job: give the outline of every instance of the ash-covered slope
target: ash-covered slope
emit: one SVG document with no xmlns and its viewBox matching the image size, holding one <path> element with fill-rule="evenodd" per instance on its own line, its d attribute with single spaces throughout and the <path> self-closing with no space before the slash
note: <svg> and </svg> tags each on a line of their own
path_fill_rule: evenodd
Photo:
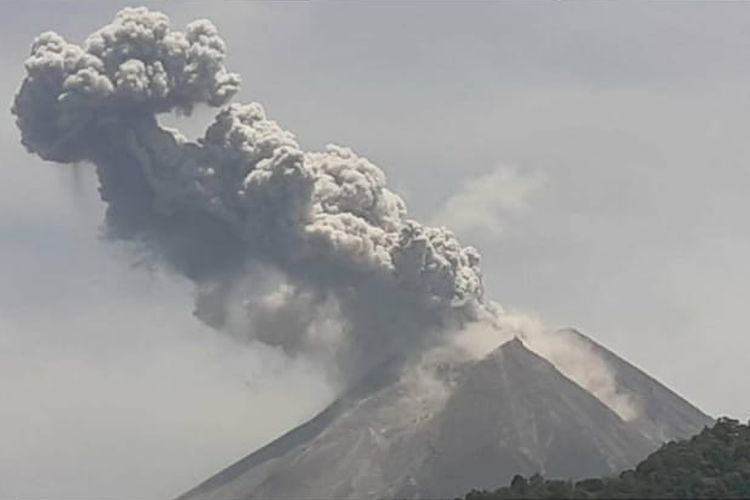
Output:
<svg viewBox="0 0 750 500">
<path fill-rule="evenodd" d="M 460 495 L 475 487 L 494 487 L 510 479 L 515 473 L 528 474 L 540 472 L 550 477 L 577 477 L 594 471 L 598 474 L 613 472 L 636 462 L 651 450 L 651 443 L 600 401 L 561 374 L 552 364 L 530 351 L 518 339 L 507 343 L 471 368 L 463 382 L 451 396 L 431 427 L 430 443 L 436 451 L 420 468 L 416 491 L 398 491 L 409 496 L 444 497 Z"/>
<path fill-rule="evenodd" d="M 629 396 L 637 411 L 637 416 L 631 421 L 643 433 L 655 441 L 662 442 L 683 438 L 699 431 L 705 426 L 714 424 L 714 420 L 677 394 L 631 364 L 578 331 L 573 329 L 563 329 L 556 334 L 567 336 L 571 342 L 581 343 L 589 349 L 592 354 L 601 357 L 614 375 L 618 392 Z"/>
<path fill-rule="evenodd" d="M 475 487 L 493 488 L 507 481 L 515 474 L 543 473 L 549 477 L 577 477 L 602 474 L 632 466 L 661 443 L 641 421 L 627 422 L 588 392 L 561 374 L 552 364 L 527 349 L 519 340 L 509 341 L 479 362 L 445 363 L 436 358 L 404 372 L 398 379 L 367 392 L 341 399 L 313 419 L 252 454 L 182 496 L 180 500 L 442 497 L 458 496 Z M 599 346 L 611 356 L 629 389 L 643 392 L 643 399 L 665 419 L 679 413 L 679 423 L 659 422 L 672 433 L 687 435 L 700 429 L 710 419 L 656 382 Z"/>
</svg>

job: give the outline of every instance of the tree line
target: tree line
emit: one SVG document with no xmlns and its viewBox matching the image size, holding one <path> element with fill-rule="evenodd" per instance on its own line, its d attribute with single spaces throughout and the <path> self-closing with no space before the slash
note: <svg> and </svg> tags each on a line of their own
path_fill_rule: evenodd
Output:
<svg viewBox="0 0 750 500">
<path fill-rule="evenodd" d="M 750 421 L 747 426 L 731 418 L 720 418 L 712 427 L 708 427 L 690 439 L 666 443 L 635 467 L 612 477 L 592 478 L 575 481 L 545 479 L 538 473 L 528 478 L 517 474 L 509 484 L 494 491 L 473 490 L 466 495 L 464 500 L 493 500 L 527 498 L 532 499 L 553 499 L 650 498 L 750 498 Z"/>
</svg>

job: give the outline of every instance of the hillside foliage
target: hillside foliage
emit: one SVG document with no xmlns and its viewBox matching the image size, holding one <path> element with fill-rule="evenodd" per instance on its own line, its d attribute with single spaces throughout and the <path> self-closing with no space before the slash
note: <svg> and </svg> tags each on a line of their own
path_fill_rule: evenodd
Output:
<svg viewBox="0 0 750 500">
<path fill-rule="evenodd" d="M 516 475 L 509 485 L 494 491 L 473 490 L 465 496 L 465 500 L 495 500 L 517 498 L 536 498 L 540 499 L 561 498 L 750 498 L 750 424 L 744 425 L 733 419 L 721 418 L 713 426 L 686 440 L 667 443 L 640 463 L 633 469 L 624 471 L 618 477 L 591 478 L 578 481 L 548 480 L 537 474 L 529 478 Z"/>
</svg>

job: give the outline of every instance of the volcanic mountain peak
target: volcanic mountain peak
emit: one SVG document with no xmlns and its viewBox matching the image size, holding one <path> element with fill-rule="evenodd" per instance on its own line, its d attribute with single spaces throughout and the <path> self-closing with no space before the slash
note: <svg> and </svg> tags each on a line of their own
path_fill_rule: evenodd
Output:
<svg viewBox="0 0 750 500">
<path fill-rule="evenodd" d="M 517 474 L 541 472 L 551 477 L 576 477 L 614 472 L 634 464 L 662 442 L 651 431 L 656 422 L 670 435 L 688 436 L 712 420 L 646 375 L 595 343 L 609 359 L 623 387 L 663 418 L 677 418 L 677 422 L 643 419 L 626 421 L 596 397 L 564 375 L 553 364 L 528 349 L 518 338 L 508 341 L 479 361 L 445 362 L 439 354 L 427 353 L 422 361 L 405 369 L 394 381 L 341 398 L 309 422 L 293 430 L 182 496 L 180 500 L 271 499 L 319 498 L 452 497 L 477 487 L 493 488 Z"/>
</svg>

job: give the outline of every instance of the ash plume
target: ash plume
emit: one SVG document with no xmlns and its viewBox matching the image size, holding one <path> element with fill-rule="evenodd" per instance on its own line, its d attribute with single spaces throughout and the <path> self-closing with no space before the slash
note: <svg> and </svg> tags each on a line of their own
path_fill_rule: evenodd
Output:
<svg viewBox="0 0 750 500">
<path fill-rule="evenodd" d="M 197 286 L 196 314 L 205 322 L 241 336 L 281 347 L 290 354 L 313 353 L 334 362 L 345 373 L 424 345 L 441 332 L 492 313 L 495 307 L 484 301 L 478 251 L 461 245 L 448 229 L 425 226 L 409 218 L 403 199 L 388 189 L 383 171 L 348 148 L 332 145 L 319 152 L 303 152 L 292 133 L 267 117 L 260 104 L 228 104 L 240 86 L 240 77 L 224 66 L 226 47 L 213 24 L 205 19 L 189 23 L 184 31 L 173 30 L 166 15 L 143 8 L 126 8 L 118 13 L 112 23 L 91 34 L 80 47 L 49 31 L 35 39 L 26 66 L 27 74 L 16 94 L 12 108 L 26 148 L 46 160 L 69 164 L 85 161 L 96 166 L 101 196 L 107 205 L 105 227 L 108 238 L 138 242 L 152 258 L 192 280 Z M 157 114 L 172 112 L 187 114 L 197 105 L 221 107 L 202 138 L 192 142 L 176 131 L 158 125 Z"/>
</svg>

